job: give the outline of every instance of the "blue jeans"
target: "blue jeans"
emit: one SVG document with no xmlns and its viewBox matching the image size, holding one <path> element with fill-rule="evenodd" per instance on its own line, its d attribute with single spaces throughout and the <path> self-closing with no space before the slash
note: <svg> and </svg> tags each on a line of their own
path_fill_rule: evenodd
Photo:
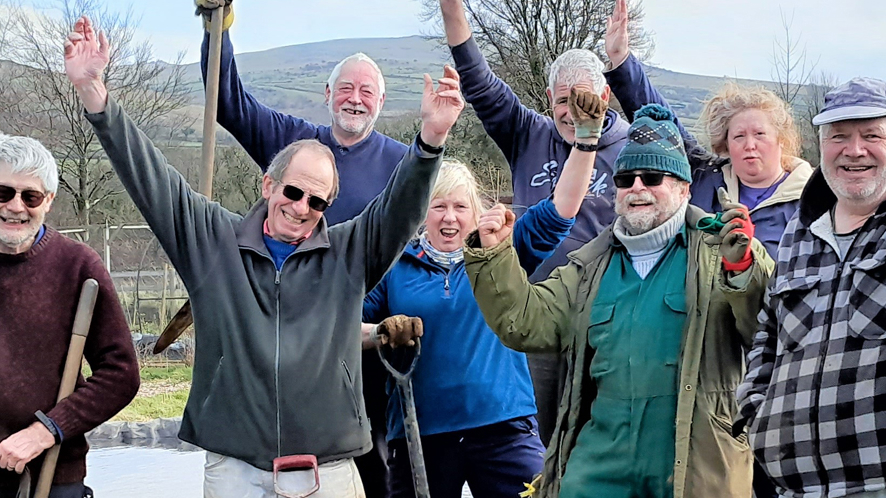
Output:
<svg viewBox="0 0 886 498">
<path fill-rule="evenodd" d="M 460 498 L 463 486 L 467 482 L 474 496 L 486 498 L 508 497 L 513 498 L 526 489 L 524 483 L 528 483 L 542 470 L 544 450 L 538 435 L 538 425 L 533 415 L 478 428 L 421 437 L 430 493 L 435 498 Z M 405 439 L 393 439 L 388 444 L 388 465 L 390 473 L 390 498 L 414 498 L 414 490 L 412 474 L 407 445 Z"/>
</svg>

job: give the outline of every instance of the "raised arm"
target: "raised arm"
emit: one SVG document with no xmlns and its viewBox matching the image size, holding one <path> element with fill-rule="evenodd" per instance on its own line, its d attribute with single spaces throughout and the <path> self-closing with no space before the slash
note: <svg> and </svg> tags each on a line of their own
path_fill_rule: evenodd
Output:
<svg viewBox="0 0 886 498">
<path fill-rule="evenodd" d="M 291 142 L 306 138 L 314 138 L 317 133 L 317 127 L 306 120 L 276 111 L 262 104 L 243 88 L 237 68 L 229 32 L 225 30 L 222 36 L 222 42 L 219 81 L 218 106 L 217 122 L 231 133 L 264 172 L 276 154 Z M 209 34 L 205 32 L 201 52 L 201 72 L 205 84 L 207 70 L 209 43 Z"/>
<path fill-rule="evenodd" d="M 611 68 L 605 74 L 612 92 L 618 100 L 628 120 L 632 122 L 634 114 L 644 105 L 654 103 L 670 108 L 669 104 L 651 83 L 642 64 L 630 51 L 628 25 L 629 21 L 626 0 L 617 0 L 612 15 L 607 21 L 607 31 L 605 37 L 605 47 Z M 686 130 L 678 118 L 674 120 L 681 133 L 689 158 L 701 155 L 710 156 L 699 144 L 696 138 Z"/>
<path fill-rule="evenodd" d="M 522 105 L 510 87 L 494 74 L 473 37 L 465 15 L 463 0 L 439 0 L 448 42 L 455 64 L 455 68 L 461 76 L 462 91 L 467 102 L 471 104 L 487 132 L 504 154 L 509 164 L 514 165 L 513 160 L 517 153 L 517 144 L 530 139 L 534 125 L 543 126 L 543 117 Z"/>
<path fill-rule="evenodd" d="M 212 264 L 200 255 L 206 247 L 212 223 L 230 222 L 235 216 L 191 189 L 183 177 L 168 163 L 162 154 L 109 95 L 100 77 L 108 62 L 109 46 L 103 34 L 96 35 L 89 19 L 84 16 L 76 22 L 74 30 L 65 42 L 65 66 L 67 75 L 77 92 L 87 111 L 87 116 L 122 183 L 183 278 L 187 280 L 190 273 L 199 275 L 203 265 Z"/>
<path fill-rule="evenodd" d="M 373 289 L 398 257 L 421 223 L 425 219 L 430 197 L 430 190 L 442 160 L 443 147 L 450 131 L 465 105 L 459 90 L 459 74 L 448 65 L 436 91 L 430 76 L 425 73 L 425 84 L 421 110 L 421 130 L 414 143 L 409 149 L 383 192 L 373 200 L 355 221 L 355 232 L 363 234 L 364 252 L 360 256 L 366 263 L 365 284 L 367 289 Z"/>
</svg>

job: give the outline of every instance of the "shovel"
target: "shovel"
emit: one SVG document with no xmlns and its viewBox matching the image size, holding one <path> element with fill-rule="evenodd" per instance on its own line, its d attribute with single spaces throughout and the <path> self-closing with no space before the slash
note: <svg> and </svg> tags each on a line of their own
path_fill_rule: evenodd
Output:
<svg viewBox="0 0 886 498">
<path fill-rule="evenodd" d="M 217 116 L 222 33 L 224 15 L 223 8 L 217 8 L 212 11 L 209 32 L 209 48 L 205 89 L 205 102 L 203 124 L 203 134 L 201 166 L 198 189 L 200 193 L 211 199 L 214 168 L 214 160 L 216 140 L 215 127 Z M 189 299 L 176 314 L 172 321 L 164 329 L 153 350 L 154 354 L 162 353 L 166 348 L 178 339 L 193 322 Z"/>
<path fill-rule="evenodd" d="M 423 454 L 415 404 L 413 388 L 411 380 L 413 373 L 421 352 L 420 338 L 415 338 L 414 354 L 411 362 L 405 372 L 401 372 L 390 363 L 385 352 L 394 350 L 388 346 L 378 346 L 378 353 L 382 363 L 394 379 L 400 392 L 401 407 L 404 415 L 404 425 L 412 472 L 416 498 L 430 498 L 429 487 Z"/>
<path fill-rule="evenodd" d="M 81 368 L 82 358 L 86 340 L 91 324 L 98 291 L 98 282 L 93 279 L 87 279 L 83 284 L 77 309 L 75 315 L 71 341 L 69 347 L 57 400 L 58 403 L 73 393 Z M 35 498 L 48 498 L 61 445 L 55 445 L 48 452 L 42 465 L 35 493 Z"/>
</svg>

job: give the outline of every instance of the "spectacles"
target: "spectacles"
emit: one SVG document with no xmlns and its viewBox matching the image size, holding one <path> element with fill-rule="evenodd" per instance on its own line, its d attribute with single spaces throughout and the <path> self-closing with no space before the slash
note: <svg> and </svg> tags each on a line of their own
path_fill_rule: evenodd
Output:
<svg viewBox="0 0 886 498">
<path fill-rule="evenodd" d="M 635 171 L 621 172 L 614 175 L 613 178 L 614 183 L 617 188 L 625 189 L 633 186 L 636 177 L 639 177 L 645 186 L 650 187 L 658 186 L 662 184 L 665 176 L 674 176 L 663 172 L 646 170 L 642 170 L 640 171 Z"/>
<path fill-rule="evenodd" d="M 4 185 L 0 185 L 0 203 L 6 203 L 11 201 L 20 193 L 22 201 L 28 208 L 37 208 L 44 202 L 46 195 L 45 193 L 35 190 L 24 190 L 20 191 L 13 187 Z"/>
<path fill-rule="evenodd" d="M 290 200 L 297 202 L 301 200 L 305 196 L 305 192 L 301 189 L 292 185 L 284 185 L 283 191 L 283 195 Z M 321 212 L 325 211 L 329 206 L 331 204 L 323 198 L 312 195 L 308 195 L 307 203 L 310 208 L 316 211 Z"/>
</svg>

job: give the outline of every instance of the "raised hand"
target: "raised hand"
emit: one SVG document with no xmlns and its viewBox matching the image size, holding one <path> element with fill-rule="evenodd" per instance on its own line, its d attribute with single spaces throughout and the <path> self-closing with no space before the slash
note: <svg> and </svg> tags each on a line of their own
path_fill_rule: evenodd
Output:
<svg viewBox="0 0 886 498">
<path fill-rule="evenodd" d="M 69 80 L 77 87 L 86 86 L 101 81 L 103 72 L 109 63 L 109 47 L 108 42 L 103 32 L 96 34 L 89 17 L 83 16 L 75 22 L 74 30 L 68 36 L 64 43 L 65 70 Z"/>
<path fill-rule="evenodd" d="M 496 204 L 495 206 L 481 215 L 477 229 L 482 248 L 490 248 L 496 246 L 511 236 L 516 218 L 514 213 L 501 204 Z"/>
<path fill-rule="evenodd" d="M 732 201 L 724 188 L 720 187 L 717 192 L 723 213 L 720 220 L 726 225 L 721 229 L 719 236 L 720 240 L 719 252 L 722 257 L 724 269 L 738 273 L 747 270 L 753 262 L 751 247 L 751 241 L 754 237 L 755 227 L 751 221 L 747 207 L 739 203 Z"/>
<path fill-rule="evenodd" d="M 435 91 L 431 77 L 427 74 L 424 75 L 425 85 L 421 108 L 422 125 L 421 130 L 421 139 L 427 144 L 434 147 L 439 147 L 444 144 L 450 130 L 466 105 L 461 95 L 459 83 L 460 78 L 456 70 L 447 64 L 444 69 L 444 75 L 438 82 L 438 86 Z"/>
<path fill-rule="evenodd" d="M 572 86 L 568 100 L 569 111 L 574 124 L 576 139 L 599 139 L 602 134 L 602 130 L 608 106 L 608 102 L 592 91 L 591 86 L 584 84 Z"/>
<path fill-rule="evenodd" d="M 626 0 L 617 0 L 612 15 L 607 20 L 607 28 L 605 36 L 605 49 L 611 63 L 612 67 L 617 67 L 628 57 L 629 53 L 628 10 Z"/>
</svg>

